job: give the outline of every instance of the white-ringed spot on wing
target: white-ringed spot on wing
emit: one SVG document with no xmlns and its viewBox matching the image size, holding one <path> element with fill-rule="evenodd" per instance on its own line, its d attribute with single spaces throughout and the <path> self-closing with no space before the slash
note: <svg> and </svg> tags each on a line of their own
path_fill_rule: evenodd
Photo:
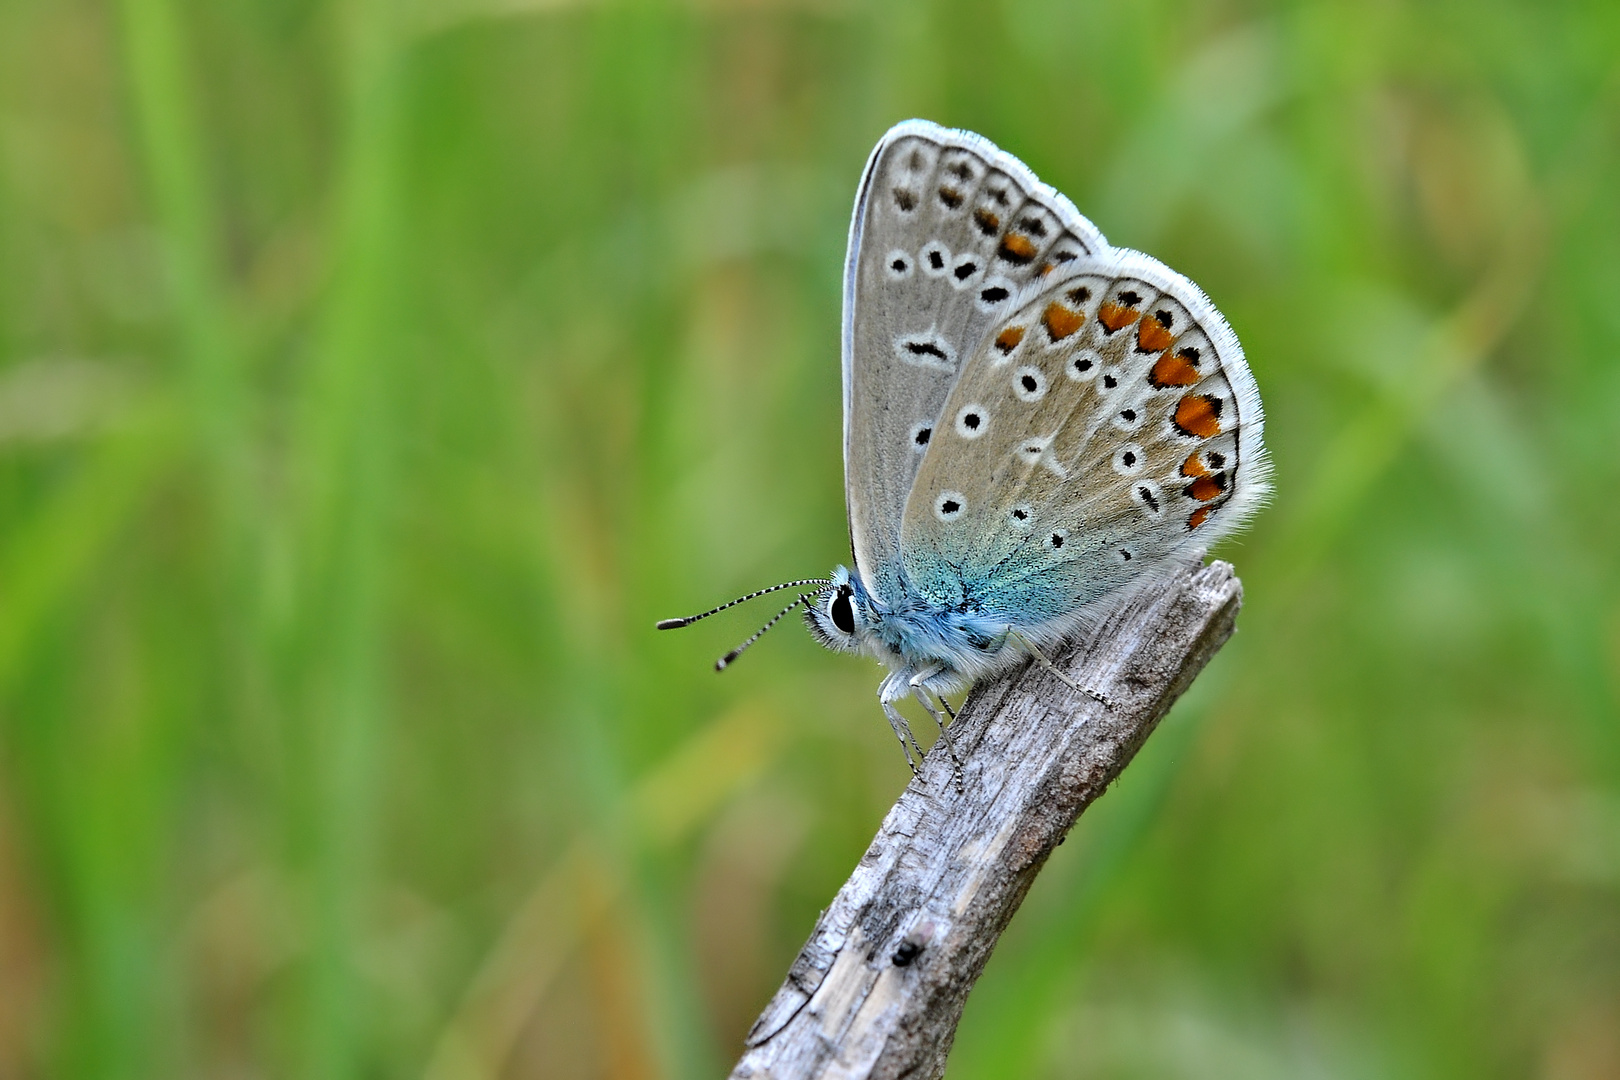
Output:
<svg viewBox="0 0 1620 1080">
<path fill-rule="evenodd" d="M 1046 547 L 1050 550 L 1056 551 L 1062 548 L 1068 540 L 1069 532 L 1065 529 L 1055 529 L 1047 537 L 1045 541 Z"/>
<path fill-rule="evenodd" d="M 1042 457 L 1046 452 L 1052 440 L 1048 438 L 1033 437 L 1025 440 L 1020 444 L 1015 452 L 1020 459 L 1026 464 L 1033 465 L 1040 461 Z"/>
<path fill-rule="evenodd" d="M 927 422 L 921 422 L 912 426 L 908 435 L 908 441 L 913 450 L 919 454 L 925 451 L 931 439 L 932 433 L 932 424 Z"/>
<path fill-rule="evenodd" d="M 937 333 L 902 335 L 896 338 L 895 348 L 897 356 L 905 362 L 917 366 L 954 374 L 956 370 L 956 355 L 951 344 Z"/>
<path fill-rule="evenodd" d="M 947 491 L 942 493 L 935 499 L 934 512 L 939 520 L 945 523 L 951 523 L 959 519 L 966 510 L 965 497 L 959 492 Z"/>
<path fill-rule="evenodd" d="M 1008 515 L 1008 522 L 1011 527 L 1020 531 L 1027 531 L 1033 527 L 1033 507 L 1026 503 L 1020 503 L 1011 508 Z"/>
<path fill-rule="evenodd" d="M 1074 355 L 1067 364 L 1065 369 L 1069 378 L 1078 381 L 1089 381 L 1097 377 L 1102 363 L 1101 358 L 1094 350 L 1084 349 Z"/>
<path fill-rule="evenodd" d="M 1012 385 L 1015 396 L 1020 400 L 1032 403 L 1040 400 L 1047 394 L 1048 386 L 1046 378 L 1040 370 L 1031 366 L 1023 366 L 1013 373 Z"/>
<path fill-rule="evenodd" d="M 1097 382 L 1098 393 L 1106 396 L 1115 393 L 1125 380 L 1125 371 L 1118 367 L 1112 367 L 1100 372 Z"/>
<path fill-rule="evenodd" d="M 1133 501 L 1152 519 L 1156 521 L 1162 517 L 1164 505 L 1163 493 L 1157 484 L 1150 480 L 1138 480 L 1133 483 L 1132 492 Z"/>
<path fill-rule="evenodd" d="M 1115 413 L 1111 424 L 1118 430 L 1127 433 L 1137 431 L 1142 425 L 1145 419 L 1145 407 L 1140 403 L 1119 408 Z"/>
<path fill-rule="evenodd" d="M 1113 455 L 1111 464 L 1115 472 L 1123 476 L 1134 476 L 1142 470 L 1145 464 L 1143 451 L 1140 445 L 1133 443 L 1127 443 L 1120 447 Z"/>
<path fill-rule="evenodd" d="M 926 275 L 936 278 L 944 276 L 948 271 L 952 257 L 950 250 L 937 241 L 931 241 L 919 251 L 919 259 L 920 267 Z"/>
<path fill-rule="evenodd" d="M 989 414 L 982 404 L 974 403 L 963 406 L 959 411 L 955 420 L 955 429 L 962 438 L 970 440 L 979 438 L 988 431 L 990 420 Z"/>
<path fill-rule="evenodd" d="M 912 274 L 914 268 L 911 256 L 906 252 L 897 249 L 892 251 L 886 256 L 885 268 L 888 278 L 896 281 L 908 279 Z"/>
<path fill-rule="evenodd" d="M 976 294 L 976 302 L 982 310 L 993 311 L 1001 308 L 1012 295 L 1013 283 L 1004 277 L 992 276 L 985 279 Z"/>
<path fill-rule="evenodd" d="M 951 267 L 950 280 L 954 288 L 961 289 L 967 288 L 975 284 L 983 269 L 983 261 L 979 256 L 971 254 L 965 254 L 958 257 Z"/>
</svg>

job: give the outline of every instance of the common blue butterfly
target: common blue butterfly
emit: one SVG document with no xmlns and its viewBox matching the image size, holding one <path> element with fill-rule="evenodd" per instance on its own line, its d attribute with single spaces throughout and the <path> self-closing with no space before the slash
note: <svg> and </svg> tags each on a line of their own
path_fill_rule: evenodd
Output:
<svg viewBox="0 0 1620 1080">
<path fill-rule="evenodd" d="M 1152 581 L 1245 523 L 1270 491 L 1260 396 L 1236 338 L 1220 313 L 1194 283 L 1144 253 L 1112 247 L 1067 198 L 1039 181 L 1025 165 L 978 135 L 912 119 L 888 130 L 870 155 L 856 199 L 846 260 L 842 343 L 846 498 L 855 569 L 837 567 L 829 578 L 787 582 L 715 609 L 781 589 L 809 589 L 716 666 L 721 668 L 801 602 L 812 634 L 830 649 L 871 655 L 890 668 L 879 689 L 880 702 L 910 762 L 916 744 L 896 704 L 910 695 L 939 722 L 945 696 L 1027 660 L 1090 628 L 1134 586 Z M 660 629 L 686 625 L 712 613 L 660 622 Z"/>
</svg>

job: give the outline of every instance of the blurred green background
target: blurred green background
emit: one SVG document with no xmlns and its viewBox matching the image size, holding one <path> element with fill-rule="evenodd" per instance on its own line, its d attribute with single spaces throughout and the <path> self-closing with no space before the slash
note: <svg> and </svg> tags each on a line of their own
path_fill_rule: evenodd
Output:
<svg viewBox="0 0 1620 1080">
<path fill-rule="evenodd" d="M 1046 869 L 967 1006 L 951 1076 L 1083 1078 L 1620 1078 L 1620 8 L 1612 3 L 961 2 L 440 0 L 7 0 L 0 8 L 0 1077 L 689 1078 L 717 1076 L 907 777 L 874 698 L 877 671 L 784 626 L 721 679 L 708 666 L 774 607 L 656 636 L 651 622 L 847 559 L 839 448 L 839 281 L 851 200 L 866 153 L 891 122 L 914 114 L 983 132 L 1070 195 L 1114 242 L 1151 251 L 1204 285 L 1240 333 L 1265 397 L 1280 494 L 1229 557 L 1248 587 L 1239 634 Z"/>
</svg>

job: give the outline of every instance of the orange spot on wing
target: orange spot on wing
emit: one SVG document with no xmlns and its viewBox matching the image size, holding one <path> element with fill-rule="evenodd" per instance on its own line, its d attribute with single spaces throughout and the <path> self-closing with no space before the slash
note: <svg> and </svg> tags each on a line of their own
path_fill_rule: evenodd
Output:
<svg viewBox="0 0 1620 1080">
<path fill-rule="evenodd" d="M 996 338 L 995 345 L 1002 353 L 1009 353 L 1021 342 L 1026 330 L 1022 327 L 1012 326 L 1005 329 Z"/>
<path fill-rule="evenodd" d="M 1055 267 L 1052 263 L 1044 263 L 1037 272 L 1039 276 L 1044 277 L 1049 275 Z"/>
<path fill-rule="evenodd" d="M 1027 264 L 1033 260 L 1037 252 L 1036 246 L 1028 237 L 1017 233 L 1008 233 L 1001 242 L 998 252 L 1003 259 L 1019 264 Z"/>
<path fill-rule="evenodd" d="M 992 235 L 999 229 L 1000 219 L 998 215 L 984 208 L 975 209 L 974 217 L 984 235 Z"/>
<path fill-rule="evenodd" d="M 1070 336 L 1080 329 L 1085 319 L 1084 313 L 1071 309 L 1059 302 L 1054 301 L 1049 304 L 1041 318 L 1053 341 L 1060 341 Z"/>
<path fill-rule="evenodd" d="M 1156 388 L 1163 388 L 1173 386 L 1190 386 L 1196 384 L 1201 376 L 1197 369 L 1182 355 L 1166 353 L 1157 360 L 1149 374 L 1150 383 Z"/>
<path fill-rule="evenodd" d="M 1180 469 L 1180 474 L 1188 478 L 1208 476 L 1209 472 L 1195 451 L 1185 460 Z"/>
<path fill-rule="evenodd" d="M 1177 406 L 1174 418 L 1175 426 L 1187 435 L 1205 438 L 1213 437 L 1222 433 L 1218 418 L 1220 409 L 1219 399 L 1206 395 L 1187 395 L 1181 399 Z"/>
<path fill-rule="evenodd" d="M 1144 319 L 1141 324 L 1138 333 L 1138 349 L 1143 352 L 1159 352 L 1169 348 L 1175 339 L 1174 335 L 1156 319 Z"/>
<path fill-rule="evenodd" d="M 1097 317 L 1110 333 L 1115 332 L 1128 325 L 1137 318 L 1139 313 L 1134 309 L 1121 306 L 1112 302 L 1104 302 L 1100 307 Z"/>
<path fill-rule="evenodd" d="M 1206 506 L 1198 508 L 1189 517 L 1187 526 L 1190 531 L 1197 528 L 1205 522 L 1211 513 L 1211 508 Z"/>
<path fill-rule="evenodd" d="M 1190 497 L 1202 502 L 1208 502 L 1218 497 L 1225 489 L 1224 476 L 1201 476 L 1185 487 L 1184 492 Z"/>
</svg>

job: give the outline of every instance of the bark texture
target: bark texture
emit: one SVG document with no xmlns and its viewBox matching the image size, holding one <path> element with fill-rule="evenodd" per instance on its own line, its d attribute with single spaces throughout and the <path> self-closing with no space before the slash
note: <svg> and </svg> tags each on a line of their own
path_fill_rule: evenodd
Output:
<svg viewBox="0 0 1620 1080">
<path fill-rule="evenodd" d="M 1052 662 L 1076 682 L 1106 695 L 1110 708 L 1079 692 L 1036 663 L 973 690 L 951 731 L 965 770 L 959 786 L 944 747 L 937 744 L 888 815 L 862 860 L 817 923 L 782 985 L 748 1034 L 746 1052 L 731 1074 L 733 1078 L 930 1078 L 941 1077 L 967 995 L 1043 863 L 1086 807 L 1107 789 L 1187 686 L 1231 634 L 1242 597 L 1241 584 L 1224 561 L 1191 566 L 1137 594 L 1111 616 L 1097 634 L 1057 653 Z"/>
</svg>

